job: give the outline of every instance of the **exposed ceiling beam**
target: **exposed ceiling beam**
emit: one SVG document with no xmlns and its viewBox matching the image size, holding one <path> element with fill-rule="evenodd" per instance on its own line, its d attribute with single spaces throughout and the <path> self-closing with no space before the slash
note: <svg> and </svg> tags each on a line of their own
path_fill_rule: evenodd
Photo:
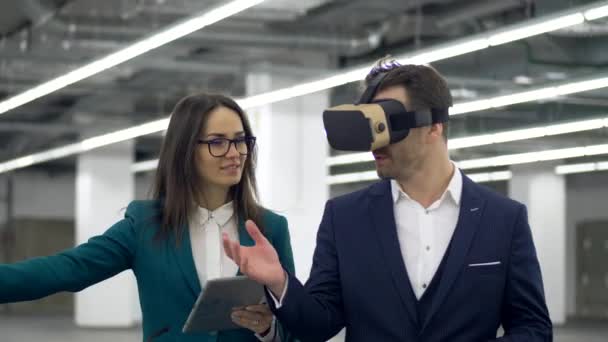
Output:
<svg viewBox="0 0 608 342">
<path fill-rule="evenodd" d="M 526 1 L 522 0 L 502 0 L 498 1 L 476 0 L 465 3 L 457 2 L 446 5 L 436 22 L 437 27 L 443 28 L 464 22 L 467 22 L 472 20 L 507 11 L 516 8 L 524 7 L 526 5 Z"/>
</svg>

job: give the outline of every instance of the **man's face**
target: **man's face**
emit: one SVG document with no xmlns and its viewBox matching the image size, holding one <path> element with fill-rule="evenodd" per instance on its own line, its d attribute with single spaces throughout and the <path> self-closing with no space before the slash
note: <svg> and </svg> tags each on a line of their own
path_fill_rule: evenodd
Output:
<svg viewBox="0 0 608 342">
<path fill-rule="evenodd" d="M 424 140 L 425 132 L 430 129 L 427 127 L 410 129 L 408 136 L 404 139 L 396 143 L 378 149 L 373 151 L 377 172 L 380 178 L 394 178 L 400 181 L 404 181 L 411 177 L 415 172 L 421 168 L 426 156 L 427 147 Z M 373 100 L 390 99 L 397 100 L 404 104 L 407 109 L 411 108 L 410 103 L 410 99 L 407 90 L 402 86 L 392 86 L 378 92 Z"/>
</svg>

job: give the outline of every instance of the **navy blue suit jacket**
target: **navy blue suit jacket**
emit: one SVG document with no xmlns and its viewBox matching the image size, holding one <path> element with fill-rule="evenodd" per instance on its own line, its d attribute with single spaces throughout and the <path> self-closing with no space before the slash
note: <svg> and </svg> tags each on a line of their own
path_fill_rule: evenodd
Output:
<svg viewBox="0 0 608 342">
<path fill-rule="evenodd" d="M 411 290 L 396 231 L 390 181 L 378 182 L 363 190 L 328 200 L 319 230 L 310 278 L 304 287 L 293 275 L 289 275 L 288 288 L 281 307 L 277 310 L 270 299 L 271 307 L 280 321 L 301 341 L 326 341 L 346 327 L 346 342 L 395 341 L 454 342 L 499 341 L 525 342 L 552 341 L 552 327 L 545 301 L 541 273 L 527 218 L 525 206 L 476 184 L 463 174 L 463 188 L 459 218 L 449 249 L 444 271 L 440 279 L 429 313 L 423 322 L 418 322 L 416 311 L 416 299 Z M 473 267 L 468 265 L 500 261 L 493 266 Z M 497 330 L 502 325 L 506 335 L 497 339 Z"/>
</svg>

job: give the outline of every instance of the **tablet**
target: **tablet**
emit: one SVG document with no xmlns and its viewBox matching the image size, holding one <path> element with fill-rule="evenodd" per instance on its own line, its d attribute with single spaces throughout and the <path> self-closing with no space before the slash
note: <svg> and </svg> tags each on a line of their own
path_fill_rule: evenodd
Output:
<svg viewBox="0 0 608 342">
<path fill-rule="evenodd" d="M 259 304 L 265 297 L 263 286 L 245 276 L 237 276 L 223 278 L 213 279 L 207 282 L 203 290 L 196 301 L 182 330 L 185 333 L 207 332 L 241 328 L 232 322 L 231 315 L 233 308 L 238 307 Z"/>
</svg>

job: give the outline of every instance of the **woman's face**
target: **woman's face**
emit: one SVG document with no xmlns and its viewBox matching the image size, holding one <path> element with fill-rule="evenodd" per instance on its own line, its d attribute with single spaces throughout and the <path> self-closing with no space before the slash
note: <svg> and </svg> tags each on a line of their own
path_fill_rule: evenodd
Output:
<svg viewBox="0 0 608 342">
<path fill-rule="evenodd" d="M 243 172 L 248 151 L 248 146 L 245 139 L 245 131 L 241 120 L 238 114 L 234 111 L 226 107 L 220 106 L 209 113 L 206 124 L 200 133 L 196 161 L 198 174 L 201 179 L 203 188 L 214 187 L 223 187 L 228 188 L 239 183 Z"/>
</svg>

